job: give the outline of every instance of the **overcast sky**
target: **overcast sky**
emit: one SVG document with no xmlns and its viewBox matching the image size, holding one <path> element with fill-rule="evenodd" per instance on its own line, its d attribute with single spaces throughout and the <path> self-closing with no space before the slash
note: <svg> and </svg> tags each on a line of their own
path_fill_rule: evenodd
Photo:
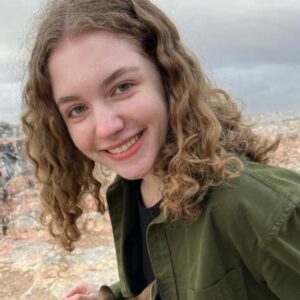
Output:
<svg viewBox="0 0 300 300">
<path fill-rule="evenodd" d="M 177 25 L 183 39 L 190 49 L 198 56 L 200 61 L 210 78 L 214 80 L 218 86 L 224 88 L 233 96 L 244 101 L 246 105 L 246 111 L 251 114 L 279 111 L 300 111 L 300 0 L 294 0 L 160 0 L 153 1 L 162 8 L 172 19 Z M 43 0 L 0 0 L 0 120 L 14 122 L 18 121 L 20 102 L 20 86 L 23 74 L 24 48 L 29 26 L 33 19 L 33 14 Z"/>
</svg>

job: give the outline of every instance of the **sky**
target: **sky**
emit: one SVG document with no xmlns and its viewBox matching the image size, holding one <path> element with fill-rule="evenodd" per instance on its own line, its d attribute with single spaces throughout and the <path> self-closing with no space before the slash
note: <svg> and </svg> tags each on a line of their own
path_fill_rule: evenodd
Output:
<svg viewBox="0 0 300 300">
<path fill-rule="evenodd" d="M 270 112 L 300 112 L 300 0 L 294 0 L 184 0 L 153 0 L 176 24 L 184 42 L 197 56 L 203 68 L 209 77 L 217 86 L 226 90 L 233 98 L 243 102 L 246 113 L 253 115 Z M 20 113 L 21 101 L 21 87 L 24 80 L 26 56 L 28 45 L 28 33 L 36 16 L 35 12 L 44 0 L 0 0 L 0 121 L 18 122 Z"/>
</svg>

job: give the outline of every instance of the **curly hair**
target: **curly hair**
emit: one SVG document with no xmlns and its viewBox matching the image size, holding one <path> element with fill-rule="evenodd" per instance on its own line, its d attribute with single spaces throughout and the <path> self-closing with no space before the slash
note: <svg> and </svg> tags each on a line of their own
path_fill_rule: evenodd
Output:
<svg viewBox="0 0 300 300">
<path fill-rule="evenodd" d="M 277 147 L 278 141 L 270 143 L 254 133 L 251 124 L 246 122 L 236 105 L 225 91 L 215 88 L 205 75 L 197 59 L 183 46 L 176 28 L 167 16 L 148 0 L 57 0 L 48 2 L 41 19 L 28 67 L 28 77 L 23 93 L 24 111 L 22 119 L 24 130 L 27 137 L 25 143 L 26 151 L 35 168 L 35 173 L 42 186 L 41 198 L 44 209 L 42 213 L 42 221 L 48 224 L 50 232 L 69 252 L 73 249 L 73 242 L 79 239 L 80 233 L 75 221 L 82 213 L 80 202 L 84 194 L 89 193 L 95 196 L 100 213 L 105 211 L 104 201 L 100 195 L 101 183 L 93 177 L 94 162 L 85 157 L 74 145 L 53 99 L 47 63 L 50 55 L 54 51 L 61 39 L 78 35 L 95 30 L 104 30 L 123 35 L 136 42 L 158 67 L 161 74 L 168 103 L 169 124 L 165 142 L 159 154 L 155 168 L 155 174 L 161 177 L 164 184 L 162 208 L 167 209 L 169 221 L 174 221 L 180 218 L 195 219 L 203 209 L 193 198 L 233 177 L 238 176 L 242 168 L 241 156 L 245 156 L 254 161 L 265 163 L 268 159 L 268 153 Z"/>
</svg>

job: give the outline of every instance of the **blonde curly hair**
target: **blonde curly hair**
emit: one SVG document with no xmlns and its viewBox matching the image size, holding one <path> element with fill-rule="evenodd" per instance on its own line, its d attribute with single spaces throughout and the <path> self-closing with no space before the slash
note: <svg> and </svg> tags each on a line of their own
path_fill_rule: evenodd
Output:
<svg viewBox="0 0 300 300">
<path fill-rule="evenodd" d="M 255 134 L 252 130 L 252 125 L 245 122 L 239 110 L 226 92 L 213 86 L 203 72 L 196 58 L 183 46 L 176 28 L 167 16 L 148 0 L 57 0 L 48 2 L 41 19 L 28 67 L 28 75 L 23 95 L 24 109 L 22 120 L 26 138 L 25 145 L 27 153 L 34 165 L 36 175 L 41 184 L 41 198 L 44 209 L 42 213 L 42 221 L 48 224 L 50 232 L 69 252 L 74 248 L 73 242 L 79 239 L 80 233 L 75 221 L 82 213 L 80 202 L 84 194 L 91 193 L 96 199 L 99 212 L 105 212 L 104 200 L 100 196 L 101 183 L 93 177 L 94 162 L 85 157 L 74 145 L 53 98 L 48 70 L 48 59 L 62 38 L 74 36 L 96 30 L 104 30 L 123 35 L 137 43 L 159 68 L 168 100 L 169 125 L 166 137 L 155 167 L 155 174 L 161 177 L 164 184 L 162 207 L 168 211 L 169 220 L 174 221 L 180 218 L 195 219 L 201 212 L 203 208 L 192 199 L 212 187 L 217 186 L 230 178 L 237 176 L 242 168 L 240 157 L 244 156 L 254 161 L 265 163 L 268 159 L 268 153 L 277 147 L 278 141 L 270 143 Z"/>
</svg>

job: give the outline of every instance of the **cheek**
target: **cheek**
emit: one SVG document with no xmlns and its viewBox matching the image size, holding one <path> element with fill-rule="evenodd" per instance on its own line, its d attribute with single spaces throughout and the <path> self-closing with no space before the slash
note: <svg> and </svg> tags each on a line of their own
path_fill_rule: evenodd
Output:
<svg viewBox="0 0 300 300">
<path fill-rule="evenodd" d="M 166 101 L 162 95 L 158 93 L 150 93 L 148 94 L 144 94 L 144 97 L 142 97 L 142 102 L 140 98 L 134 103 L 137 104 L 133 106 L 133 109 L 137 115 L 141 118 L 147 119 L 147 121 L 159 121 L 161 122 L 167 120 L 167 106 Z"/>
<path fill-rule="evenodd" d="M 153 109 L 153 113 L 155 116 L 155 118 L 161 127 L 161 131 L 165 131 L 164 130 L 167 125 L 168 121 L 168 111 L 166 101 L 165 99 L 160 99 L 160 101 L 158 101 Z"/>
<path fill-rule="evenodd" d="M 77 127 L 68 128 L 70 136 L 72 140 L 75 145 L 81 152 L 85 152 L 89 150 L 91 147 L 91 140 L 92 142 L 91 132 L 85 129 L 85 130 L 80 126 L 75 126 Z"/>
</svg>

